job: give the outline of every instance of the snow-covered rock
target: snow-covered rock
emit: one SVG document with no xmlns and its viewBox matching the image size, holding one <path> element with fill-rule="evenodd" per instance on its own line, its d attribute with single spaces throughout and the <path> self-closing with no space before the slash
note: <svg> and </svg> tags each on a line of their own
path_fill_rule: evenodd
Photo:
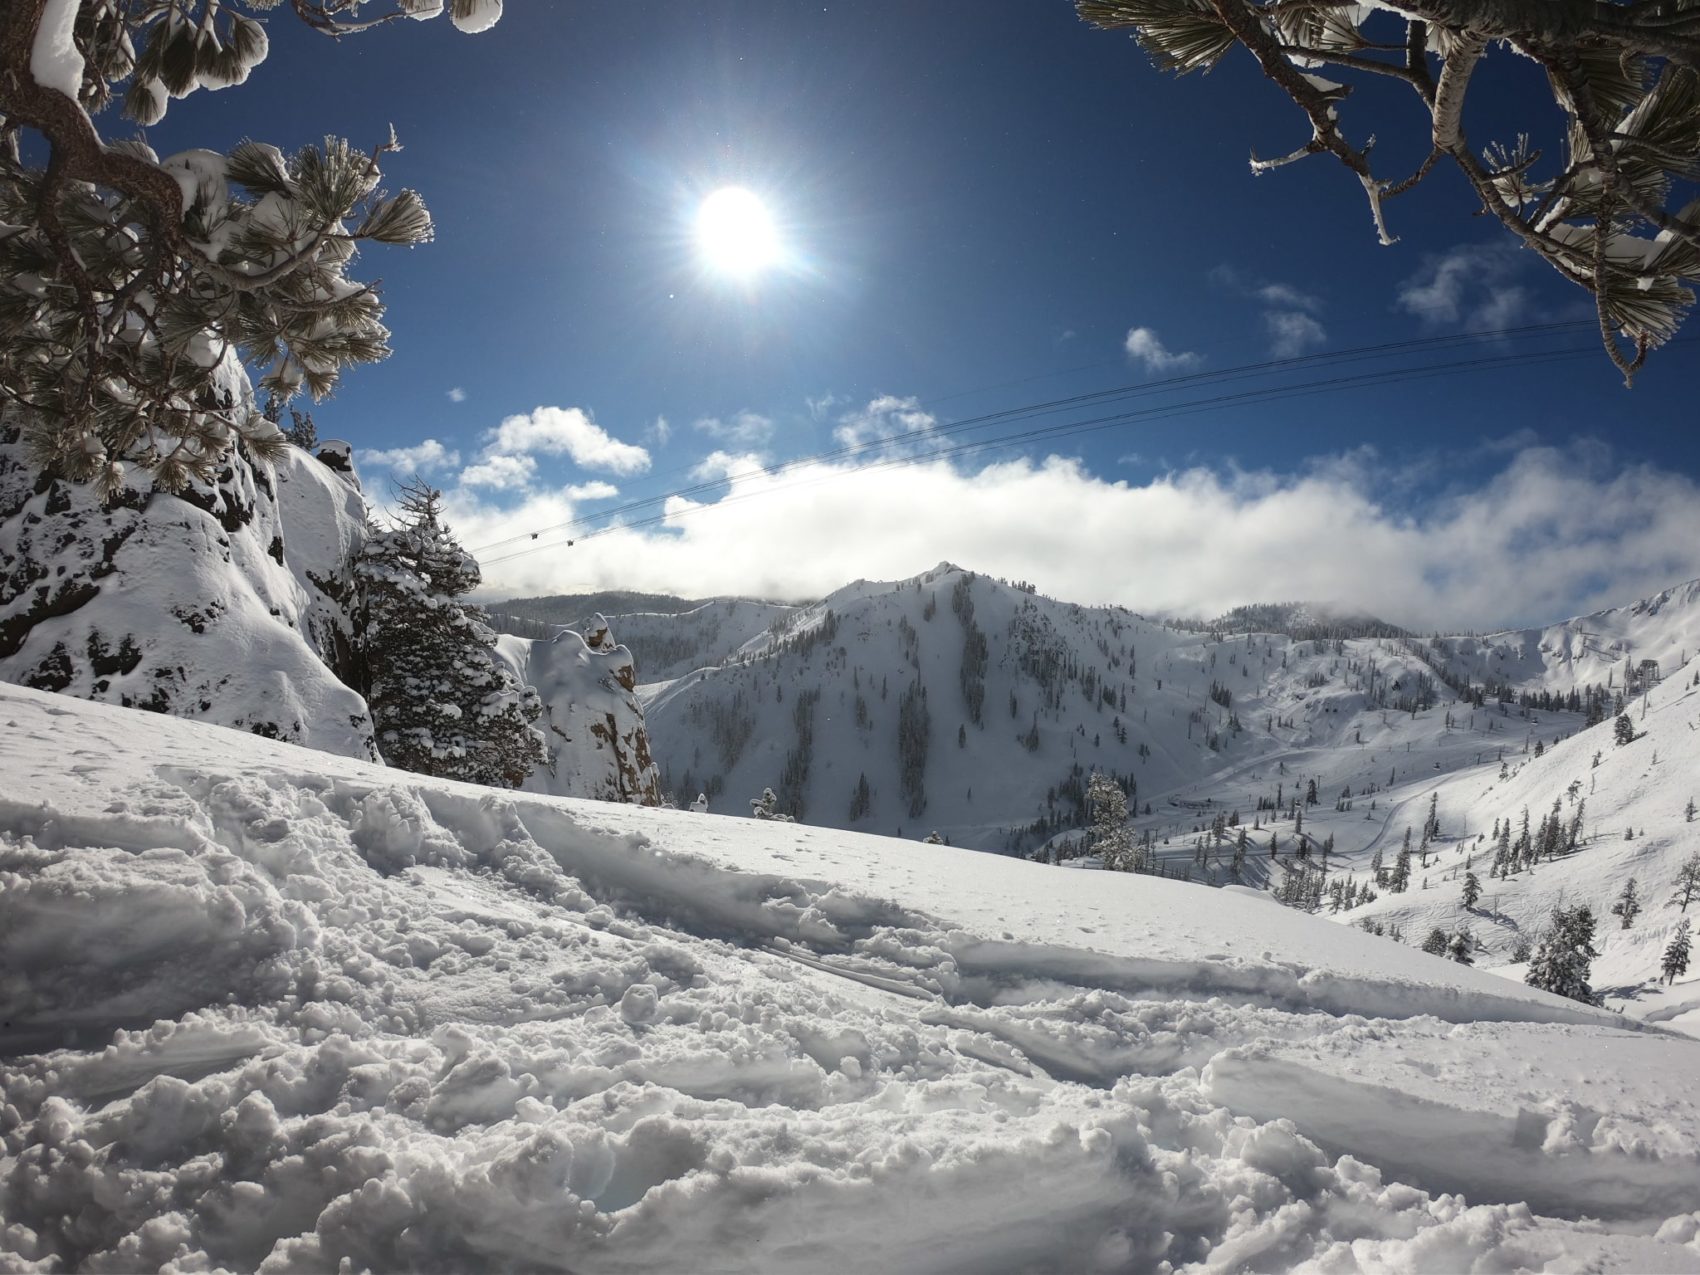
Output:
<svg viewBox="0 0 1700 1275">
<path fill-rule="evenodd" d="M 274 468 L 234 451 L 214 484 L 193 486 L 179 496 L 128 485 L 103 507 L 90 488 L 42 476 L 24 457 L 16 421 L 0 420 L 0 680 L 232 726 L 345 756 L 373 756 L 372 725 L 363 699 L 340 677 L 351 677 L 354 656 L 348 554 L 362 537 L 366 508 L 357 488 L 294 447 Z"/>
<path fill-rule="evenodd" d="M 500 633 L 495 654 L 520 680 L 535 687 L 544 706 L 540 727 L 549 744 L 551 763 L 534 771 L 523 786 L 527 791 L 653 806 L 660 804 L 659 775 L 653 759 L 643 711 L 635 692 L 636 676 L 630 651 L 615 642 L 606 619 L 598 615 L 581 634 L 565 628 L 550 640 L 533 640 Z"/>
</svg>

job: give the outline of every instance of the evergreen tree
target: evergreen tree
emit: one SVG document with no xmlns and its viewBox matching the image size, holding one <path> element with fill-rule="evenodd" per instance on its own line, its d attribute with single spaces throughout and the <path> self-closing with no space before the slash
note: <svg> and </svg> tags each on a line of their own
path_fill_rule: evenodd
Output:
<svg viewBox="0 0 1700 1275">
<path fill-rule="evenodd" d="M 1614 740 L 1619 747 L 1632 742 L 1637 737 L 1632 719 L 1626 714 L 1620 713 L 1616 718 L 1614 724 Z"/>
<path fill-rule="evenodd" d="M 1591 911 L 1585 904 L 1569 908 L 1555 908 L 1550 923 L 1542 935 L 1525 977 L 1526 984 L 1587 1004 L 1597 1003 L 1589 982 L 1592 959 L 1599 955 L 1593 946 L 1595 920 Z"/>
<path fill-rule="evenodd" d="M 1671 901 L 1673 905 L 1679 905 L 1682 912 L 1686 913 L 1687 908 L 1696 894 L 1700 892 L 1700 851 L 1696 851 L 1689 856 L 1679 868 L 1676 880 L 1676 895 Z"/>
<path fill-rule="evenodd" d="M 1685 973 L 1689 965 L 1691 945 L 1689 920 L 1685 917 L 1680 921 L 1674 936 L 1664 952 L 1661 963 L 1661 969 L 1667 985 L 1674 983 L 1675 978 Z"/>
<path fill-rule="evenodd" d="M 1626 930 L 1631 927 L 1635 917 L 1642 909 L 1637 894 L 1637 881 L 1632 877 L 1626 883 L 1617 900 L 1610 909 L 1611 914 L 1621 919 L 1621 928 Z"/>
<path fill-rule="evenodd" d="M 1466 871 L 1464 878 L 1462 895 L 1463 905 L 1466 909 L 1473 909 L 1481 895 L 1481 888 L 1479 880 L 1473 871 Z"/>
<path fill-rule="evenodd" d="M 418 245 L 432 238 L 432 221 L 417 193 L 383 191 L 378 159 L 398 147 L 392 135 L 358 147 L 336 137 L 287 157 L 275 147 L 245 140 L 225 154 L 193 149 L 163 160 L 139 139 L 110 146 L 92 122 L 113 105 L 145 128 L 198 88 L 239 86 L 265 58 L 271 43 L 257 14 L 276 8 L 274 0 L 175 0 L 170 4 L 21 0 L 0 10 L 0 68 L 7 138 L 0 146 L 0 205 L 11 228 L 0 240 L 0 279 L 38 279 L 38 288 L 8 287 L 0 299 L 0 399 L 26 405 L 25 440 L 42 468 L 113 496 L 135 465 L 168 492 L 213 480 L 237 442 L 262 459 L 275 459 L 286 443 L 278 427 L 224 379 L 241 364 L 266 368 L 261 387 L 282 401 L 304 388 L 317 398 L 332 391 L 343 369 L 386 357 L 388 335 L 377 293 L 346 275 L 360 242 Z M 294 13 L 320 33 L 338 37 L 403 16 L 429 18 L 450 8 L 401 0 L 364 8 L 354 0 L 294 5 Z M 64 22 L 67 43 L 75 26 L 75 83 L 45 83 L 32 73 L 32 49 L 54 42 L 45 22 Z M 499 0 L 456 0 L 452 20 L 465 31 L 483 30 L 500 14 Z"/>
<path fill-rule="evenodd" d="M 1440 927 L 1434 927 L 1430 932 L 1421 945 L 1421 950 L 1432 955 L 1442 956 L 1446 954 L 1449 942 L 1448 935 Z"/>
<path fill-rule="evenodd" d="M 366 692 L 383 755 L 389 764 L 418 773 L 496 786 L 518 787 L 536 766 L 549 760 L 543 735 L 532 726 L 542 711 L 536 692 L 494 659 L 495 636 L 479 608 L 459 600 L 481 583 L 478 565 L 440 521 L 441 493 L 415 481 L 401 490 L 399 524 L 388 530 L 372 528 L 355 566 L 365 614 Z"/>
<path fill-rule="evenodd" d="M 1700 162 L 1700 54 L 1689 4 L 1489 0 L 1399 0 L 1398 5 L 1297 4 L 1260 0 L 1075 0 L 1080 16 L 1102 29 L 1130 29 L 1160 66 L 1180 72 L 1210 69 L 1239 45 L 1250 51 L 1264 74 L 1302 113 L 1306 133 L 1289 155 L 1252 161 L 1253 172 L 1263 173 L 1313 155 L 1329 155 L 1349 169 L 1362 188 L 1381 242 L 1394 243 L 1387 201 L 1422 183 L 1437 164 L 1456 169 L 1478 205 L 1557 272 L 1592 294 L 1602 343 L 1628 383 L 1649 353 L 1679 330 L 1700 277 L 1700 219 L 1688 183 Z M 1466 92 L 1489 93 L 1491 82 L 1514 76 L 1518 59 L 1532 59 L 1543 71 L 1551 98 L 1540 96 L 1498 139 L 1470 139 L 1464 129 Z M 1407 127 L 1429 157 L 1413 174 L 1382 174 L 1375 167 L 1398 129 L 1397 97 L 1347 94 L 1363 81 L 1404 81 Z"/>
<path fill-rule="evenodd" d="M 1468 930 L 1463 927 L 1452 934 L 1447 944 L 1446 953 L 1449 959 L 1464 965 L 1473 965 L 1473 941 Z"/>
<path fill-rule="evenodd" d="M 1403 841 L 1388 883 L 1388 888 L 1395 893 L 1407 892 L 1411 877 L 1411 830 L 1408 826 L 1405 831 Z"/>
<path fill-rule="evenodd" d="M 1099 772 L 1093 772 L 1088 782 L 1086 796 L 1089 815 L 1091 820 L 1090 845 L 1104 868 L 1117 871 L 1132 871 L 1135 867 L 1133 845 L 1127 825 L 1126 795 L 1115 780 Z"/>
<path fill-rule="evenodd" d="M 854 822 L 868 815 L 871 809 L 871 789 L 864 772 L 860 774 L 853 792 L 848 814 L 849 821 Z"/>
</svg>

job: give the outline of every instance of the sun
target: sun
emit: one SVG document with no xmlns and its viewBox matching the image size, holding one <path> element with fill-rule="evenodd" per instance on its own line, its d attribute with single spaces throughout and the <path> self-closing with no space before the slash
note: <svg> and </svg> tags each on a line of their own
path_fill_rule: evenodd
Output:
<svg viewBox="0 0 1700 1275">
<path fill-rule="evenodd" d="M 740 279 L 748 279 L 777 264 L 783 255 L 779 234 L 769 210 L 759 197 L 743 187 L 729 186 L 714 191 L 701 202 L 696 217 L 696 238 L 699 250 L 706 264 L 716 273 Z"/>
</svg>

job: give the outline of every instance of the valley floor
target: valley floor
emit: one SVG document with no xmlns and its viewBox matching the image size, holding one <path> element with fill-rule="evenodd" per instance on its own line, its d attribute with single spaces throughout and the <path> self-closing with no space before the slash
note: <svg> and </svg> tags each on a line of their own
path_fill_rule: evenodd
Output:
<svg viewBox="0 0 1700 1275">
<path fill-rule="evenodd" d="M 417 1270 L 1038 1272 L 1045 1271 L 1700 1271 L 1700 1042 L 1285 908 L 1252 890 L 1054 868 L 962 850 L 821 829 L 506 793 L 437 782 L 205 726 L 0 687 L 0 1270 Z"/>
</svg>

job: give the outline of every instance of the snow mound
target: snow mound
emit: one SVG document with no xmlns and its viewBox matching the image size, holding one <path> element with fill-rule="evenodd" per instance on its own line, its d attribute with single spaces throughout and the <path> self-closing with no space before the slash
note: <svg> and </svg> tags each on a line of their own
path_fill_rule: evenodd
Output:
<svg viewBox="0 0 1700 1275">
<path fill-rule="evenodd" d="M 0 1268 L 487 1269 L 765 1271 L 1700 1270 L 1700 1045 L 1239 894 L 1142 877 L 1065 872 L 969 852 L 798 826 L 516 794 L 426 779 L 188 722 L 0 686 Z"/>
</svg>

